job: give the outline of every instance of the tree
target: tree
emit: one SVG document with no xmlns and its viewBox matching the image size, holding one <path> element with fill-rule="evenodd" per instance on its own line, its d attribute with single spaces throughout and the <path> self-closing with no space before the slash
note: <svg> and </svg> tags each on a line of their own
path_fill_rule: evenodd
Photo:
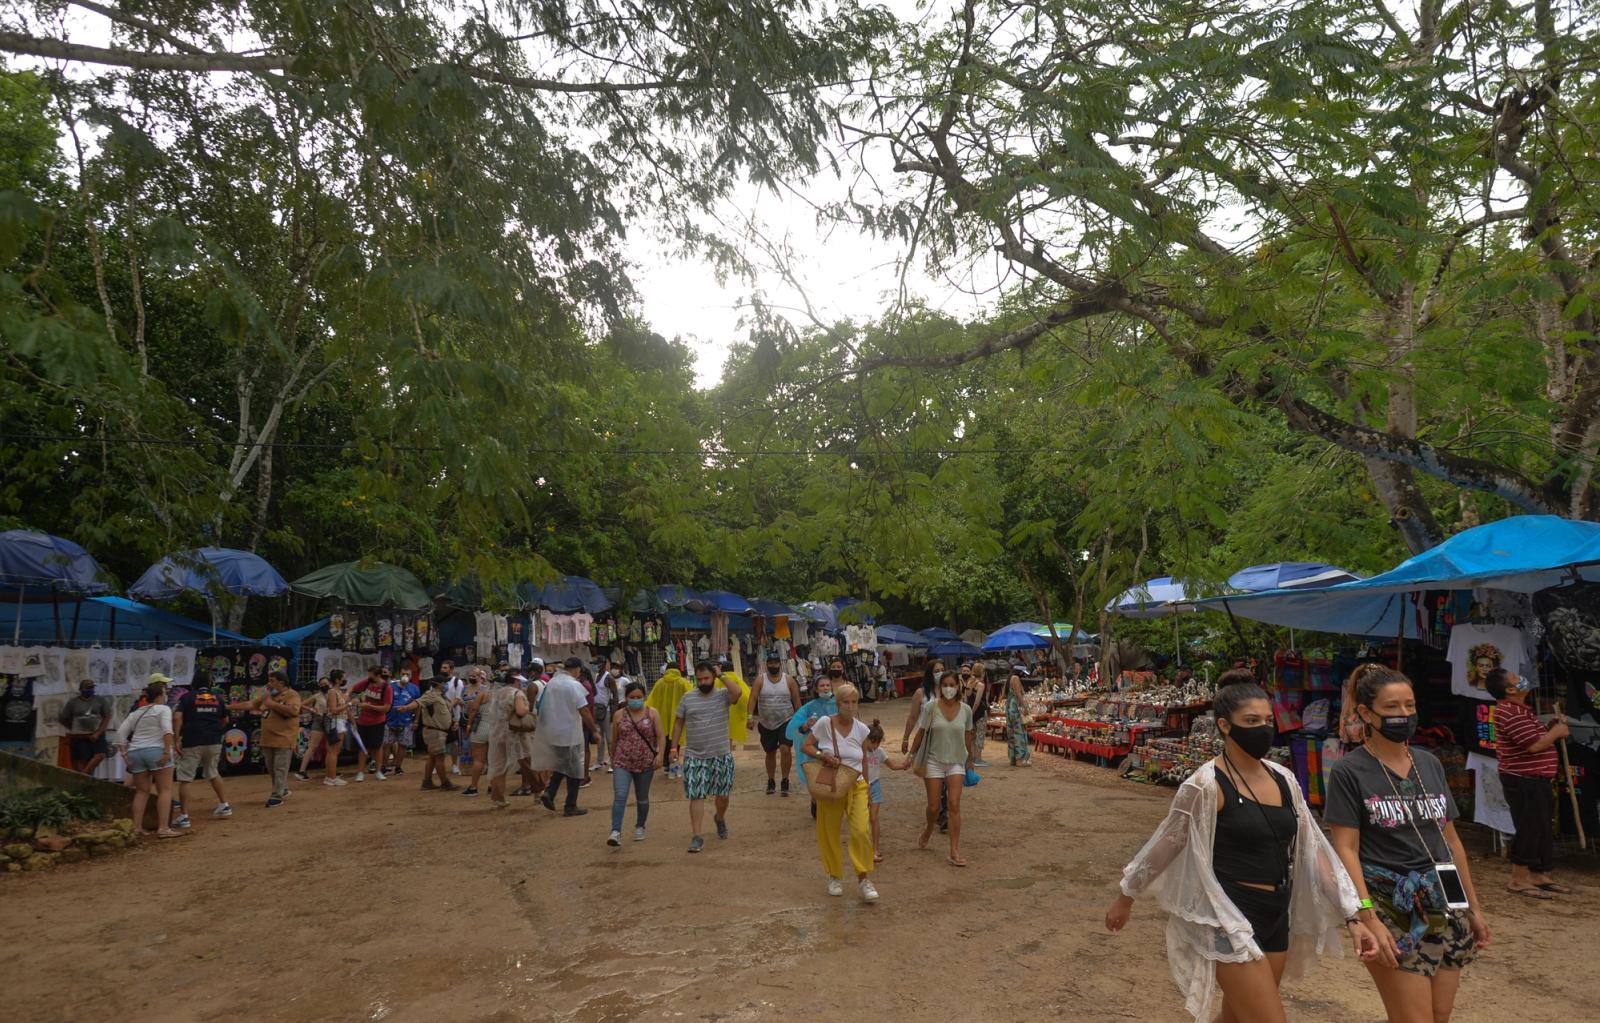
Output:
<svg viewBox="0 0 1600 1023">
<path fill-rule="evenodd" d="M 940 366 L 1051 342 L 1070 324 L 1113 318 L 1127 325 L 1146 358 L 1167 360 L 1239 408 L 1358 455 L 1412 551 L 1442 538 L 1436 498 L 1456 490 L 1491 495 L 1517 511 L 1594 516 L 1593 465 L 1600 433 L 1600 343 L 1590 305 L 1600 266 L 1592 185 L 1600 34 L 1588 5 L 1417 2 L 1403 20 L 1375 1 L 1203 4 L 1165 0 L 1138 9 L 1066 0 L 965 0 L 949 23 L 907 44 L 893 60 L 899 76 L 859 106 L 856 129 L 863 161 L 889 161 L 918 192 L 866 211 L 870 225 L 914 239 L 936 269 L 996 250 L 1023 278 L 1033 307 L 1026 321 L 937 362 Z"/>
</svg>

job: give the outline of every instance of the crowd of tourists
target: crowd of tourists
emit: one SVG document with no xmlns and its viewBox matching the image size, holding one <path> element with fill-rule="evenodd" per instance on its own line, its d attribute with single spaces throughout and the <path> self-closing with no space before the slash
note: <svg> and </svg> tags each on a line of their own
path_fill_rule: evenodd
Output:
<svg viewBox="0 0 1600 1023">
<path fill-rule="evenodd" d="M 304 701 L 279 672 L 250 701 L 230 703 L 211 690 L 191 690 L 169 707 L 166 676 L 153 675 L 138 706 L 115 731 L 115 746 L 135 786 L 134 813 L 140 828 L 153 797 L 161 839 L 185 834 L 191 785 L 208 781 L 216 796 L 215 817 L 232 815 L 218 770 L 221 735 L 231 713 L 258 714 L 272 809 L 288 798 L 291 762 L 303 717 L 312 737 L 293 776 L 308 782 L 312 760 L 321 759 L 321 785 L 343 787 L 339 751 L 353 746 L 356 783 L 402 778 L 421 728 L 421 789 L 486 795 L 495 810 L 524 795 L 567 817 L 585 816 L 577 795 L 598 769 L 613 779 L 607 844 L 620 847 L 630 799 L 634 807 L 633 841 L 645 841 L 653 782 L 660 771 L 681 782 L 688 805 L 690 854 L 704 852 L 708 832 L 727 841 L 735 772 L 734 750 L 752 717 L 764 757 L 767 797 L 807 791 L 828 895 L 844 894 L 847 864 L 863 901 L 880 898 L 873 875 L 884 859 L 879 820 L 885 770 L 913 770 L 924 780 L 926 803 L 919 848 L 927 848 L 936 828 L 947 835 L 949 865 L 961 868 L 962 792 L 977 781 L 990 700 L 1004 694 L 1011 765 L 1031 763 L 1025 730 L 1017 727 L 1024 669 L 993 680 L 982 664 L 929 663 L 906 718 L 899 756 L 886 753 L 882 722 L 864 719 L 861 695 L 836 659 L 804 689 L 774 658 L 749 686 L 726 662 L 699 662 L 690 680 L 673 667 L 649 688 L 610 663 L 592 667 L 574 657 L 553 668 L 473 670 L 461 679 L 448 661 L 422 686 L 378 668 L 352 685 L 334 671 Z M 1367 663 L 1346 684 L 1359 730 L 1345 734 L 1351 750 L 1333 766 L 1320 827 L 1291 772 L 1266 758 L 1277 735 L 1269 696 L 1245 670 L 1220 677 L 1213 708 L 1224 751 L 1183 782 L 1164 821 L 1127 867 L 1104 923 L 1114 933 L 1127 925 L 1135 900 L 1149 895 L 1166 911 L 1171 969 L 1196 1020 L 1285 1021 L 1278 985 L 1322 954 L 1338 953 L 1342 930 L 1373 979 L 1391 1022 L 1448 1023 L 1464 969 L 1493 939 L 1455 823 L 1458 812 L 1439 759 L 1410 743 L 1419 718 L 1410 679 L 1394 669 Z M 1527 682 L 1498 669 L 1487 683 L 1499 703 L 1502 781 L 1518 825 L 1508 890 L 1541 900 L 1571 893 L 1553 878 L 1550 791 L 1554 744 L 1566 731 L 1564 720 L 1545 726 L 1527 709 Z M 101 731 L 71 738 L 74 763 L 90 771 L 109 751 Z M 84 721 L 107 711 L 87 682 L 62 715 Z"/>
</svg>

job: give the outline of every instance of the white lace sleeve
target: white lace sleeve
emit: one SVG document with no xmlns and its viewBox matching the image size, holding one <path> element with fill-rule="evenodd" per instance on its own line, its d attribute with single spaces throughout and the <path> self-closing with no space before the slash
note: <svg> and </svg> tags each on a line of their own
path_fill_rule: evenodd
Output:
<svg viewBox="0 0 1600 1023">
<path fill-rule="evenodd" d="M 1195 814 L 1201 803 L 1201 789 L 1190 779 L 1180 787 L 1165 818 L 1145 845 L 1124 869 L 1120 886 L 1123 893 L 1131 898 L 1138 898 L 1154 883 L 1172 862 L 1185 852 L 1190 840 Z"/>
</svg>

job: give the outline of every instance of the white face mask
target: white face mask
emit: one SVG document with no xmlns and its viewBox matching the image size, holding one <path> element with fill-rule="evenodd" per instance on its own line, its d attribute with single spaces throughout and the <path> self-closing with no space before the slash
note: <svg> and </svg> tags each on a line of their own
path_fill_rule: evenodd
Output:
<svg viewBox="0 0 1600 1023">
<path fill-rule="evenodd" d="M 953 686 L 943 686 L 942 691 L 943 697 L 948 700 L 951 700 L 955 699 L 958 693 L 958 689 Z"/>
</svg>

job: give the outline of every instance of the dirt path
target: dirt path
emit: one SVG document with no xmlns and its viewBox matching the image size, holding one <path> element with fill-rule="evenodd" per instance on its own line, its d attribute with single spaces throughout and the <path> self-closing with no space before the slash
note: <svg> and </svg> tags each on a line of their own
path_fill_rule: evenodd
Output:
<svg viewBox="0 0 1600 1023">
<path fill-rule="evenodd" d="M 7 1020 L 259 1020 L 476 1021 L 775 1020 L 814 1015 L 819 990 L 846 992 L 825 1015 L 963 1023 L 1041 1019 L 1183 1021 L 1182 1003 L 1167 974 L 1161 915 L 1142 903 L 1126 933 L 1110 937 L 1099 922 L 1121 867 L 1163 814 L 1172 791 L 1117 781 L 1109 771 L 1043 756 L 1031 771 L 995 766 L 968 796 L 965 872 L 946 866 L 943 853 L 913 851 L 920 820 L 920 779 L 888 775 L 881 903 L 826 897 L 805 798 L 767 798 L 758 753 L 741 752 L 729 840 L 686 856 L 687 816 L 680 785 L 658 778 L 648 841 L 608 850 L 609 775 L 582 792 L 587 818 L 555 819 L 527 798 L 502 815 L 489 812 L 486 799 L 415 791 L 415 776 L 335 790 L 301 782 L 286 806 L 267 812 L 259 777 L 234 784 L 235 819 L 213 822 L 209 792 L 197 802 L 194 836 L 106 861 L 0 880 L 0 926 L 8 947 L 0 975 Z M 1572 971 L 1593 944 L 1600 912 L 1600 874 L 1565 872 L 1583 894 L 1548 906 L 1503 894 L 1502 867 L 1479 860 L 1497 945 L 1467 975 L 1455 1023 L 1567 1023 L 1594 1018 L 1594 996 Z M 1365 970 L 1349 960 L 1327 961 L 1287 989 L 1290 1020 L 1370 1023 L 1383 1017 Z M 901 721 L 890 703 L 877 711 L 887 721 Z"/>
</svg>

